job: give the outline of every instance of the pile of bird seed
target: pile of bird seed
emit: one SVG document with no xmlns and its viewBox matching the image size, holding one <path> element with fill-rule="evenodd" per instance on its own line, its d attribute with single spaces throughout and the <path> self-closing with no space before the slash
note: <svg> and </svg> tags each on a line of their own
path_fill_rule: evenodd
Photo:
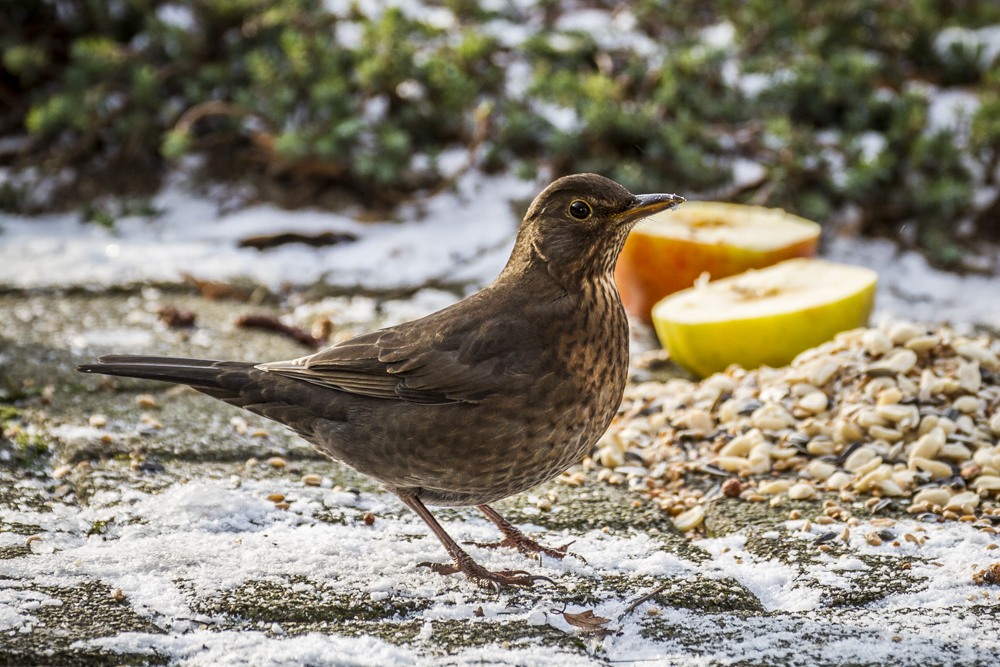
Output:
<svg viewBox="0 0 1000 667">
<path fill-rule="evenodd" d="M 869 508 L 893 502 L 925 520 L 966 520 L 996 535 L 992 522 L 1000 519 L 1000 342 L 987 336 L 967 337 L 945 327 L 932 330 L 908 322 L 888 326 L 842 332 L 832 341 L 801 353 L 789 366 L 748 371 L 736 366 L 698 382 L 676 379 L 665 383 L 649 382 L 628 386 L 619 415 L 582 466 L 603 483 L 628 485 L 670 514 L 680 531 L 695 531 L 703 520 L 706 504 L 725 495 L 779 506 L 787 500 L 819 499 L 821 490 L 838 493 L 841 502 L 855 503 L 866 495 Z M 718 481 L 707 489 L 692 488 L 686 477 L 693 473 Z M 559 482 L 581 485 L 588 475 L 579 471 L 562 474 Z"/>
</svg>

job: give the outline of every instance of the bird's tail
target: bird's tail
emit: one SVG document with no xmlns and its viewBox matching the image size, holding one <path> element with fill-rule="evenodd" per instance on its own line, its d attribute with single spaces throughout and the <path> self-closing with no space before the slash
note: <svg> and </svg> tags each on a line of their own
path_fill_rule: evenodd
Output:
<svg viewBox="0 0 1000 667">
<path fill-rule="evenodd" d="M 109 355 L 98 358 L 98 363 L 77 366 L 79 372 L 147 379 L 188 385 L 199 391 L 228 402 L 234 402 L 240 397 L 242 389 L 253 381 L 254 365 L 249 363 L 216 361 L 211 360 L 135 355 Z"/>
</svg>

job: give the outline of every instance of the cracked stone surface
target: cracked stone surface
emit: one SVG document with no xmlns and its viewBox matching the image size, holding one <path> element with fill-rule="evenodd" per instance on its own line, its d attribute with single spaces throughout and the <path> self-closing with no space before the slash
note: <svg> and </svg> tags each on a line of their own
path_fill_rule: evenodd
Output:
<svg viewBox="0 0 1000 667">
<path fill-rule="evenodd" d="M 0 345 L 0 455 L 0 664 L 312 665 L 597 664 L 758 665 L 1000 665 L 1000 585 L 976 586 L 971 574 L 1000 559 L 994 537 L 962 524 L 923 524 L 904 513 L 889 513 L 898 545 L 870 546 L 862 539 L 872 515 L 862 505 L 852 509 L 861 522 L 848 542 L 832 539 L 822 551 L 815 540 L 826 530 L 787 519 L 792 508 L 806 517 L 821 513 L 821 502 L 793 502 L 777 508 L 727 499 L 708 506 L 705 538 L 691 543 L 675 530 L 669 516 L 625 486 L 598 485 L 592 472 L 581 487 L 551 483 L 497 504 L 498 511 L 550 546 L 565 544 L 583 559 L 531 561 L 510 550 L 468 549 L 487 568 L 527 570 L 556 582 L 497 594 L 479 589 L 459 576 L 442 577 L 415 564 L 446 559 L 444 549 L 407 508 L 363 476 L 316 455 L 306 443 L 279 427 L 193 392 L 155 383 L 78 375 L 72 366 L 101 353 L 129 351 L 235 359 L 287 359 L 307 352 L 295 343 L 268 333 L 235 329 L 231 322 L 244 311 L 280 313 L 274 306 L 205 300 L 188 293 L 0 294 Z M 456 540 L 485 542 L 497 539 L 495 528 L 474 510 L 432 509 Z M 168 302 L 196 311 L 199 327 L 189 331 L 164 328 L 150 312 L 153 305 Z M 607 619 L 606 633 L 583 633 L 562 615 L 587 610 Z M 385 320 L 394 306 L 344 319 L 338 327 L 369 327 Z M 92 425 L 93 414 L 106 417 L 105 426 Z"/>
</svg>

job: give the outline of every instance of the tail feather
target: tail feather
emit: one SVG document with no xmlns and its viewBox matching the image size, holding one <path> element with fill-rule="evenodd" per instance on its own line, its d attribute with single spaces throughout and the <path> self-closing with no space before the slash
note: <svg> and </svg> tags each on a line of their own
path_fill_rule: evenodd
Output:
<svg viewBox="0 0 1000 667">
<path fill-rule="evenodd" d="M 332 399 L 337 392 L 329 390 L 318 392 L 315 385 L 258 369 L 251 363 L 134 355 L 110 355 L 99 358 L 98 363 L 77 366 L 79 372 L 154 380 L 187 385 L 202 393 L 288 426 L 307 439 L 312 437 L 317 420 L 327 424 L 345 419 L 344 406 Z"/>
<path fill-rule="evenodd" d="M 139 363 L 170 366 L 175 366 L 179 365 L 188 366 L 212 366 L 223 362 L 205 359 L 172 357 L 165 357 L 142 355 L 105 355 L 98 358 L 99 364 L 123 363 Z"/>
<path fill-rule="evenodd" d="M 136 355 L 109 355 L 100 358 L 96 364 L 81 365 L 76 368 L 79 372 L 138 378 L 189 385 L 198 390 L 223 399 L 232 394 L 238 394 L 240 385 L 249 380 L 249 372 L 254 364 L 208 360 Z"/>
</svg>

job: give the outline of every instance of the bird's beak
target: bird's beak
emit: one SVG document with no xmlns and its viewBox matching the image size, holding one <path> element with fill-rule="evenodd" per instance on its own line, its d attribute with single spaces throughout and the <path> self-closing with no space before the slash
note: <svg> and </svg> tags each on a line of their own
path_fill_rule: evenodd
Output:
<svg viewBox="0 0 1000 667">
<path fill-rule="evenodd" d="M 635 223 L 642 219 L 661 211 L 673 208 L 686 200 L 682 197 L 672 194 L 645 194 L 635 196 L 636 201 L 634 205 L 617 215 L 617 221 L 622 225 Z"/>
</svg>

